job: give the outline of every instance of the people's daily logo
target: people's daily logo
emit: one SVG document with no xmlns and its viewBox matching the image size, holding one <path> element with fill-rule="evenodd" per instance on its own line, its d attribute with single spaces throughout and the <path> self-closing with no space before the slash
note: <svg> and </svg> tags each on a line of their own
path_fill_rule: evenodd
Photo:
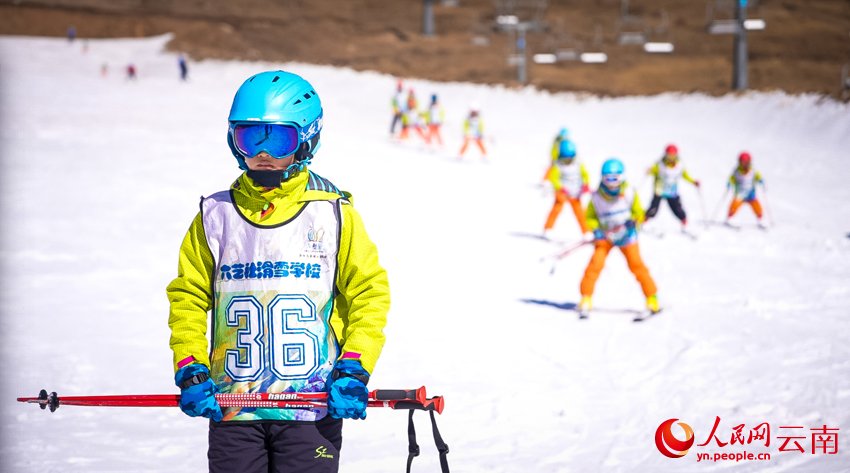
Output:
<svg viewBox="0 0 850 473">
<path fill-rule="evenodd" d="M 703 442 L 695 445 L 695 432 L 690 426 L 675 419 L 667 419 L 655 431 L 655 443 L 659 452 L 669 458 L 683 458 L 693 446 L 698 449 L 695 455 L 697 462 L 715 463 L 719 461 L 771 461 L 772 452 L 765 450 L 773 445 L 780 452 L 789 452 L 832 455 L 838 453 L 838 439 L 840 428 L 830 427 L 824 423 L 807 433 L 805 426 L 782 424 L 773 426 L 775 437 L 771 437 L 771 425 L 767 422 L 762 422 L 747 429 L 747 425 L 734 423 L 730 431 L 721 427 L 721 418 L 716 416 L 713 426 Z M 713 450 L 710 452 L 700 451 L 699 447 Z M 792 455 L 793 453 L 782 453 L 782 455 Z M 674 423 L 680 427 L 674 427 Z"/>
<path fill-rule="evenodd" d="M 684 432 L 684 440 L 680 440 L 672 433 L 672 426 L 679 419 L 669 419 L 661 424 L 656 431 L 655 440 L 658 450 L 664 455 L 670 458 L 680 458 L 686 455 L 694 442 L 694 433 L 691 427 L 687 424 L 679 422 L 678 424 Z"/>
</svg>

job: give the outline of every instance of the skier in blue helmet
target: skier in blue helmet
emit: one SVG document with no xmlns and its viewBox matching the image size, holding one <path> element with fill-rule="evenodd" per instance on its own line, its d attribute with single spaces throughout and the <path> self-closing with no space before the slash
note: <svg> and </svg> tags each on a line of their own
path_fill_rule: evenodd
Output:
<svg viewBox="0 0 850 473">
<path fill-rule="evenodd" d="M 167 288 L 170 306 L 171 347 L 174 353 L 175 384 L 181 389 L 180 408 L 188 416 L 209 418 L 208 462 L 209 472 L 338 472 L 343 419 L 365 419 L 369 394 L 366 386 L 385 342 L 383 332 L 390 301 L 387 274 L 378 262 L 378 254 L 350 200 L 351 195 L 306 168 L 319 148 L 323 113 L 320 98 L 311 84 L 299 76 L 283 71 L 270 71 L 251 76 L 237 91 L 228 119 L 227 141 L 243 172 L 229 188 L 202 199 L 201 207 L 180 247 L 178 275 Z M 219 405 L 215 393 L 327 393 L 327 406 L 313 409 L 277 409 L 269 405 L 246 407 Z M 208 310 L 213 321 L 208 339 Z"/>
<path fill-rule="evenodd" d="M 444 111 L 438 100 L 437 94 L 432 94 L 431 99 L 431 103 L 425 115 L 428 129 L 426 137 L 429 144 L 436 142 L 442 149 L 443 143 L 440 132 L 441 125 L 444 121 Z"/>
<path fill-rule="evenodd" d="M 544 229 L 544 236 L 553 228 L 564 204 L 568 202 L 572 208 L 583 234 L 590 239 L 590 230 L 586 225 L 585 213 L 580 200 L 582 194 L 589 192 L 589 176 L 583 163 L 578 160 L 576 146 L 571 140 L 565 140 L 560 143 L 559 156 L 552 166 L 548 175 L 555 191 L 555 201 L 545 224 Z"/>
<path fill-rule="evenodd" d="M 323 111 L 321 102 L 311 84 L 299 76 L 281 71 L 272 71 L 258 74 L 250 78 L 237 91 L 229 114 L 228 143 L 239 164 L 240 169 L 249 170 L 245 160 L 263 151 L 278 160 L 294 156 L 293 163 L 284 170 L 283 177 L 287 178 L 306 167 L 320 147 L 320 134 L 323 124 Z"/>
<path fill-rule="evenodd" d="M 592 297 L 596 282 L 603 268 L 608 254 L 612 248 L 617 247 L 621 250 L 627 260 L 628 266 L 639 282 L 647 299 L 647 313 L 657 313 L 660 309 L 657 298 L 657 287 L 641 258 L 638 245 L 638 229 L 644 218 L 644 213 L 635 190 L 629 186 L 624 177 L 625 167 L 619 159 L 612 158 L 604 162 L 601 171 L 601 181 L 597 192 L 593 193 L 586 212 L 586 224 L 593 232 L 595 250 L 580 284 L 582 298 L 578 308 L 581 317 L 586 318 L 592 310 Z"/>
</svg>

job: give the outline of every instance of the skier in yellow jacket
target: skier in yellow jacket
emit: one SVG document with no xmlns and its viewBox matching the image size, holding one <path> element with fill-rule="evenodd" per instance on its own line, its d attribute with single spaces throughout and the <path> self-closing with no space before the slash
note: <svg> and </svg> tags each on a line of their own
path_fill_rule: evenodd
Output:
<svg viewBox="0 0 850 473">
<path fill-rule="evenodd" d="M 473 142 L 480 148 L 482 158 L 486 161 L 487 155 L 483 142 L 483 135 L 484 125 L 479 112 L 477 105 L 472 105 L 468 116 L 464 122 L 464 140 L 459 155 L 459 159 L 462 159 L 465 152 L 470 143 Z"/>
<path fill-rule="evenodd" d="M 551 173 L 555 164 L 559 157 L 561 144 L 563 142 L 569 140 L 569 130 L 563 126 L 559 131 L 558 135 L 554 138 L 550 154 L 551 156 L 551 162 L 544 175 L 543 181 L 551 180 Z"/>
<path fill-rule="evenodd" d="M 592 309 L 592 297 L 596 282 L 603 268 L 608 254 L 613 247 L 618 247 L 626 258 L 629 268 L 639 282 L 646 297 L 647 312 L 656 313 L 660 310 L 657 298 L 657 287 L 640 255 L 638 241 L 638 228 L 645 218 L 637 193 L 624 180 L 624 165 L 619 159 L 609 159 L 602 165 L 602 179 L 598 190 L 593 194 L 586 212 L 587 225 L 593 231 L 595 239 L 595 250 L 580 284 L 582 299 L 579 305 L 579 313 L 582 318 L 587 317 Z"/>
<path fill-rule="evenodd" d="M 669 206 L 675 215 L 681 222 L 683 230 L 687 224 L 687 217 L 678 192 L 678 181 L 680 177 L 698 188 L 700 187 L 700 182 L 692 178 L 679 160 L 677 147 L 671 144 L 666 147 L 664 157 L 649 169 L 648 174 L 654 177 L 654 194 L 650 206 L 646 211 L 646 221 L 656 216 L 662 199 L 666 199 Z"/>
<path fill-rule="evenodd" d="M 250 77 L 238 90 L 229 117 L 228 143 L 243 172 L 229 188 L 201 200 L 201 210 L 192 223 L 180 249 L 178 277 L 166 288 L 170 303 L 171 347 L 174 353 L 175 382 L 181 389 L 181 409 L 190 416 L 211 417 L 208 455 L 210 471 L 264 470 L 308 472 L 338 470 L 342 418 L 364 418 L 369 393 L 365 386 L 386 341 L 383 332 L 390 303 L 387 274 L 379 264 L 377 251 L 351 201 L 351 195 L 306 168 L 319 147 L 324 112 L 314 87 L 297 75 L 275 70 Z M 214 393 L 328 392 L 328 409 L 307 410 L 219 407 Z M 212 333 L 207 338 L 208 310 L 212 318 Z"/>
<path fill-rule="evenodd" d="M 590 230 L 586 225 L 585 213 L 580 200 L 582 194 L 588 192 L 589 177 L 584 164 L 577 160 L 575 144 L 569 140 L 562 140 L 559 146 L 559 156 L 548 173 L 549 178 L 555 191 L 555 201 L 545 224 L 544 229 L 544 235 L 553 228 L 558 217 L 563 207 L 564 203 L 569 202 L 578 221 L 582 234 L 589 234 Z"/>
</svg>

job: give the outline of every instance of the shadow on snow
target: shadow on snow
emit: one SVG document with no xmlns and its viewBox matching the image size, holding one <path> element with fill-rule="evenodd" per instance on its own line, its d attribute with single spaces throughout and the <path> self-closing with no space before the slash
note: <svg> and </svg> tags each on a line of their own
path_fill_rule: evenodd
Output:
<svg viewBox="0 0 850 473">
<path fill-rule="evenodd" d="M 571 302 L 558 302 L 546 300 L 532 299 L 520 299 L 521 302 L 528 304 L 533 304 L 551 307 L 563 310 L 576 311 L 578 307 L 578 304 Z M 601 307 L 592 309 L 592 313 L 604 313 L 623 314 L 640 315 L 645 312 L 642 310 L 623 308 L 609 308 Z"/>
</svg>

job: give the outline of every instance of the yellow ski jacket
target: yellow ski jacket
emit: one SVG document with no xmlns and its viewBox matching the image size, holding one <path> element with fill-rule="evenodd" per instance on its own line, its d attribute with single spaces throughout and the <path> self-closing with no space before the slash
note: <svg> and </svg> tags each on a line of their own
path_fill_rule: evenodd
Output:
<svg viewBox="0 0 850 473">
<path fill-rule="evenodd" d="M 551 151 L 552 164 L 559 158 L 560 152 L 560 144 L 564 139 L 559 135 L 554 139 Z"/>
<path fill-rule="evenodd" d="M 561 181 L 561 172 L 557 165 L 556 166 L 557 158 L 550 168 L 547 174 L 548 179 L 553 184 L 553 189 L 557 192 L 563 187 Z M 584 164 L 580 162 L 579 167 L 582 185 L 585 186 L 589 186 L 589 175 Z"/>
<path fill-rule="evenodd" d="M 660 163 L 656 163 L 649 169 L 648 174 L 654 178 L 654 186 L 653 188 L 656 195 L 661 195 L 664 184 L 662 176 L 661 177 Z M 681 177 L 688 182 L 692 184 L 696 185 L 696 180 L 690 176 L 686 169 L 682 168 L 682 173 Z"/>
<path fill-rule="evenodd" d="M 383 331 L 390 305 L 389 283 L 386 272 L 379 264 L 377 249 L 368 236 L 359 213 L 350 205 L 342 205 L 341 239 L 339 244 L 337 289 L 331 321 L 340 347 L 340 356 L 347 352 L 360 353 L 362 366 L 371 374 L 386 340 Z M 191 357 L 197 362 L 210 367 L 207 336 L 207 314 L 213 307 L 213 281 L 215 268 L 212 254 L 207 244 L 200 211 L 193 221 L 181 245 L 178 266 L 178 276 L 166 288 L 170 306 L 169 325 L 172 331 L 170 345 L 174 353 L 174 368 L 176 373 L 180 361 Z M 260 225 L 276 225 L 294 217 L 307 201 L 334 200 L 344 196 L 351 201 L 351 194 L 338 190 L 328 181 L 304 169 L 277 188 L 268 190 L 258 185 L 244 173 L 231 185 L 237 207 L 248 220 Z"/>
<path fill-rule="evenodd" d="M 631 219 L 635 221 L 638 226 L 643 223 L 645 217 L 645 213 L 640 203 L 638 194 L 635 191 L 634 199 L 631 206 Z M 600 228 L 600 224 L 598 215 L 592 201 L 588 203 L 585 216 L 587 225 L 590 230 L 595 230 Z M 621 192 L 623 192 L 628 184 L 624 182 Z"/>
</svg>

